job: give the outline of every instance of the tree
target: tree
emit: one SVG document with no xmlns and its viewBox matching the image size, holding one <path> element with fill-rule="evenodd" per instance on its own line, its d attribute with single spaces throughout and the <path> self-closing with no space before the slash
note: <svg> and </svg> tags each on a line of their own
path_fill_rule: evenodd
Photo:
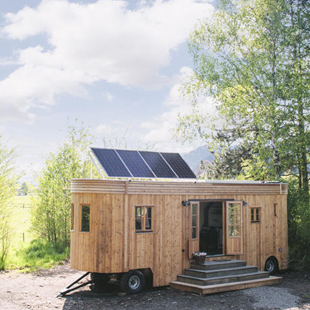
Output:
<svg viewBox="0 0 310 310">
<path fill-rule="evenodd" d="M 13 230 L 12 224 L 11 222 L 12 210 L 10 206 L 11 199 L 16 195 L 18 177 L 16 173 L 14 164 L 15 160 L 15 150 L 7 147 L 4 142 L 2 137 L 0 135 L 0 270 L 5 268 L 5 264 L 9 249 L 10 245 L 11 237 Z"/>
<path fill-rule="evenodd" d="M 20 187 L 19 190 L 19 194 L 22 195 L 27 195 L 28 193 L 28 186 L 26 182 L 23 182 Z"/>
<path fill-rule="evenodd" d="M 88 149 L 91 143 L 92 138 L 88 131 L 84 127 L 81 129 L 71 126 L 68 129 L 67 137 L 56 153 L 50 153 L 46 160 L 45 166 L 37 178 L 38 186 L 37 193 L 33 200 L 32 217 L 33 227 L 40 237 L 54 243 L 61 243 L 68 247 L 70 240 L 70 228 L 71 218 L 70 214 L 71 210 L 71 193 L 70 189 L 71 183 L 71 179 L 78 178 L 85 178 L 90 176 L 90 163 L 88 159 Z"/>
<path fill-rule="evenodd" d="M 310 32 L 310 3 L 302 0 L 250 0 L 222 1 L 225 5 L 217 10 L 212 20 L 204 21 L 199 24 L 191 36 L 189 44 L 195 67 L 194 74 L 184 88 L 186 93 L 192 95 L 194 107 L 200 95 L 209 95 L 214 98 L 222 124 L 222 128 L 214 126 L 208 131 L 200 125 L 204 122 L 199 120 L 200 114 L 180 118 L 179 132 L 185 133 L 184 139 L 188 137 L 182 128 L 190 128 L 191 135 L 194 127 L 200 136 L 215 144 L 215 149 L 223 152 L 222 157 L 228 156 L 231 160 L 238 161 L 242 169 L 234 173 L 253 179 L 279 180 L 283 174 L 296 175 L 299 181 L 299 186 L 305 193 L 309 193 L 308 178 L 308 156 L 310 141 L 308 130 L 310 124 L 309 115 L 309 81 L 308 62 L 310 51 L 308 44 Z M 241 157 L 240 150 L 247 150 Z M 236 157 L 231 158 L 235 149 Z"/>
</svg>

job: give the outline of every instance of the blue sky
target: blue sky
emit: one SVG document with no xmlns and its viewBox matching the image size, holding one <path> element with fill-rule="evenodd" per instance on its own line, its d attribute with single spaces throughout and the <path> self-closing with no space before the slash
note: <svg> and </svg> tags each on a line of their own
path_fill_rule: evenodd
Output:
<svg viewBox="0 0 310 310">
<path fill-rule="evenodd" d="M 56 150 L 63 140 L 67 126 L 76 119 L 85 124 L 97 138 L 96 146 L 102 146 L 102 141 L 112 141 L 110 147 L 114 147 L 113 141 L 120 140 L 126 131 L 125 139 L 129 147 L 142 149 L 149 145 L 161 151 L 186 152 L 198 145 L 183 145 L 173 140 L 171 130 L 176 126 L 178 113 L 185 114 L 190 111 L 190 104 L 180 96 L 179 86 L 191 72 L 192 64 L 190 56 L 187 51 L 187 38 L 199 19 L 210 18 L 214 9 L 208 0 L 127 1 L 105 0 L 11 0 L 0 2 L 0 134 L 7 140 L 10 146 L 17 146 L 19 156 L 18 165 L 29 174 L 34 170 L 39 170 L 47 154 Z"/>
</svg>

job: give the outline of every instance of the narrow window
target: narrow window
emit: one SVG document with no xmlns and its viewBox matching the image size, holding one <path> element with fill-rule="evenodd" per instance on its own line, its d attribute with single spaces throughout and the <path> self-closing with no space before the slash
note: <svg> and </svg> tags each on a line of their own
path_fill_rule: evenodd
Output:
<svg viewBox="0 0 310 310">
<path fill-rule="evenodd" d="M 145 230 L 152 230 L 152 209 L 151 207 L 147 207 L 146 210 L 145 225 Z"/>
<path fill-rule="evenodd" d="M 198 226 L 198 220 L 197 222 L 198 214 L 198 204 L 192 204 L 192 239 L 196 239 L 198 238 L 197 234 Z"/>
<path fill-rule="evenodd" d="M 251 222 L 260 222 L 260 208 L 251 208 Z"/>
<path fill-rule="evenodd" d="M 241 219 L 242 205 L 239 203 L 229 203 L 228 206 L 228 235 L 231 237 L 240 237 L 241 235 Z"/>
<path fill-rule="evenodd" d="M 84 205 L 82 205 L 81 210 L 81 231 L 84 232 L 89 232 L 90 230 L 90 206 Z"/>
<path fill-rule="evenodd" d="M 277 216 L 278 208 L 278 203 L 274 203 L 274 216 Z"/>
<path fill-rule="evenodd" d="M 152 207 L 135 207 L 135 228 L 136 232 L 145 232 L 152 231 L 152 224 L 153 226 L 152 219 Z"/>
<path fill-rule="evenodd" d="M 136 207 L 135 218 L 135 227 L 136 231 L 141 231 L 142 229 L 142 208 L 140 207 Z"/>
<path fill-rule="evenodd" d="M 74 230 L 74 205 L 72 202 L 71 207 L 71 230 Z"/>
</svg>

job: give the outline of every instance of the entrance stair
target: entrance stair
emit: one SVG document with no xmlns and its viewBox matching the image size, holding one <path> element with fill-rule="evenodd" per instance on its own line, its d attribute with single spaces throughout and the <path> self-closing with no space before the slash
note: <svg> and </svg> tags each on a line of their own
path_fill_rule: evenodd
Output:
<svg viewBox="0 0 310 310">
<path fill-rule="evenodd" d="M 190 292 L 203 295 L 243 289 L 276 284 L 282 281 L 281 277 L 270 276 L 268 272 L 258 270 L 258 267 L 254 266 L 247 266 L 246 261 L 236 260 L 218 259 L 220 260 L 206 261 L 200 264 L 194 263 L 191 264 L 191 268 L 184 270 L 184 274 L 178 275 L 177 280 L 170 283 L 172 288 Z"/>
</svg>

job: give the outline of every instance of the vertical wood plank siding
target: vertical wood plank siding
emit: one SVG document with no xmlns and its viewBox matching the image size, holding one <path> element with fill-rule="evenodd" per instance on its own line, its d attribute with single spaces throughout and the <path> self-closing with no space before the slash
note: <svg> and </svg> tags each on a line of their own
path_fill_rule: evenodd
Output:
<svg viewBox="0 0 310 310">
<path fill-rule="evenodd" d="M 209 199 L 217 199 L 243 201 L 247 203 L 243 208 L 244 248 L 244 254 L 233 257 L 246 260 L 248 264 L 258 266 L 263 270 L 266 259 L 270 256 L 276 256 L 281 269 L 287 268 L 288 260 L 287 227 L 287 186 L 283 184 L 235 183 L 173 182 L 139 181 L 98 180 L 72 180 L 72 201 L 74 208 L 74 229 L 71 233 L 71 267 L 78 270 L 105 273 L 120 273 L 135 269 L 151 268 L 153 275 L 153 286 L 168 285 L 170 281 L 176 280 L 177 275 L 182 273 L 184 268 L 188 268 L 190 264 L 188 257 L 189 219 L 189 208 L 182 206 L 182 201 Z M 135 233 L 135 206 L 153 206 L 152 222 L 153 228 L 152 232 L 142 233 Z M 80 232 L 80 209 L 82 205 L 90 205 L 90 232 Z M 251 223 L 251 211 L 252 207 L 261 208 L 260 223 Z M 278 204 L 277 216 L 274 215 L 274 203 Z"/>
</svg>

